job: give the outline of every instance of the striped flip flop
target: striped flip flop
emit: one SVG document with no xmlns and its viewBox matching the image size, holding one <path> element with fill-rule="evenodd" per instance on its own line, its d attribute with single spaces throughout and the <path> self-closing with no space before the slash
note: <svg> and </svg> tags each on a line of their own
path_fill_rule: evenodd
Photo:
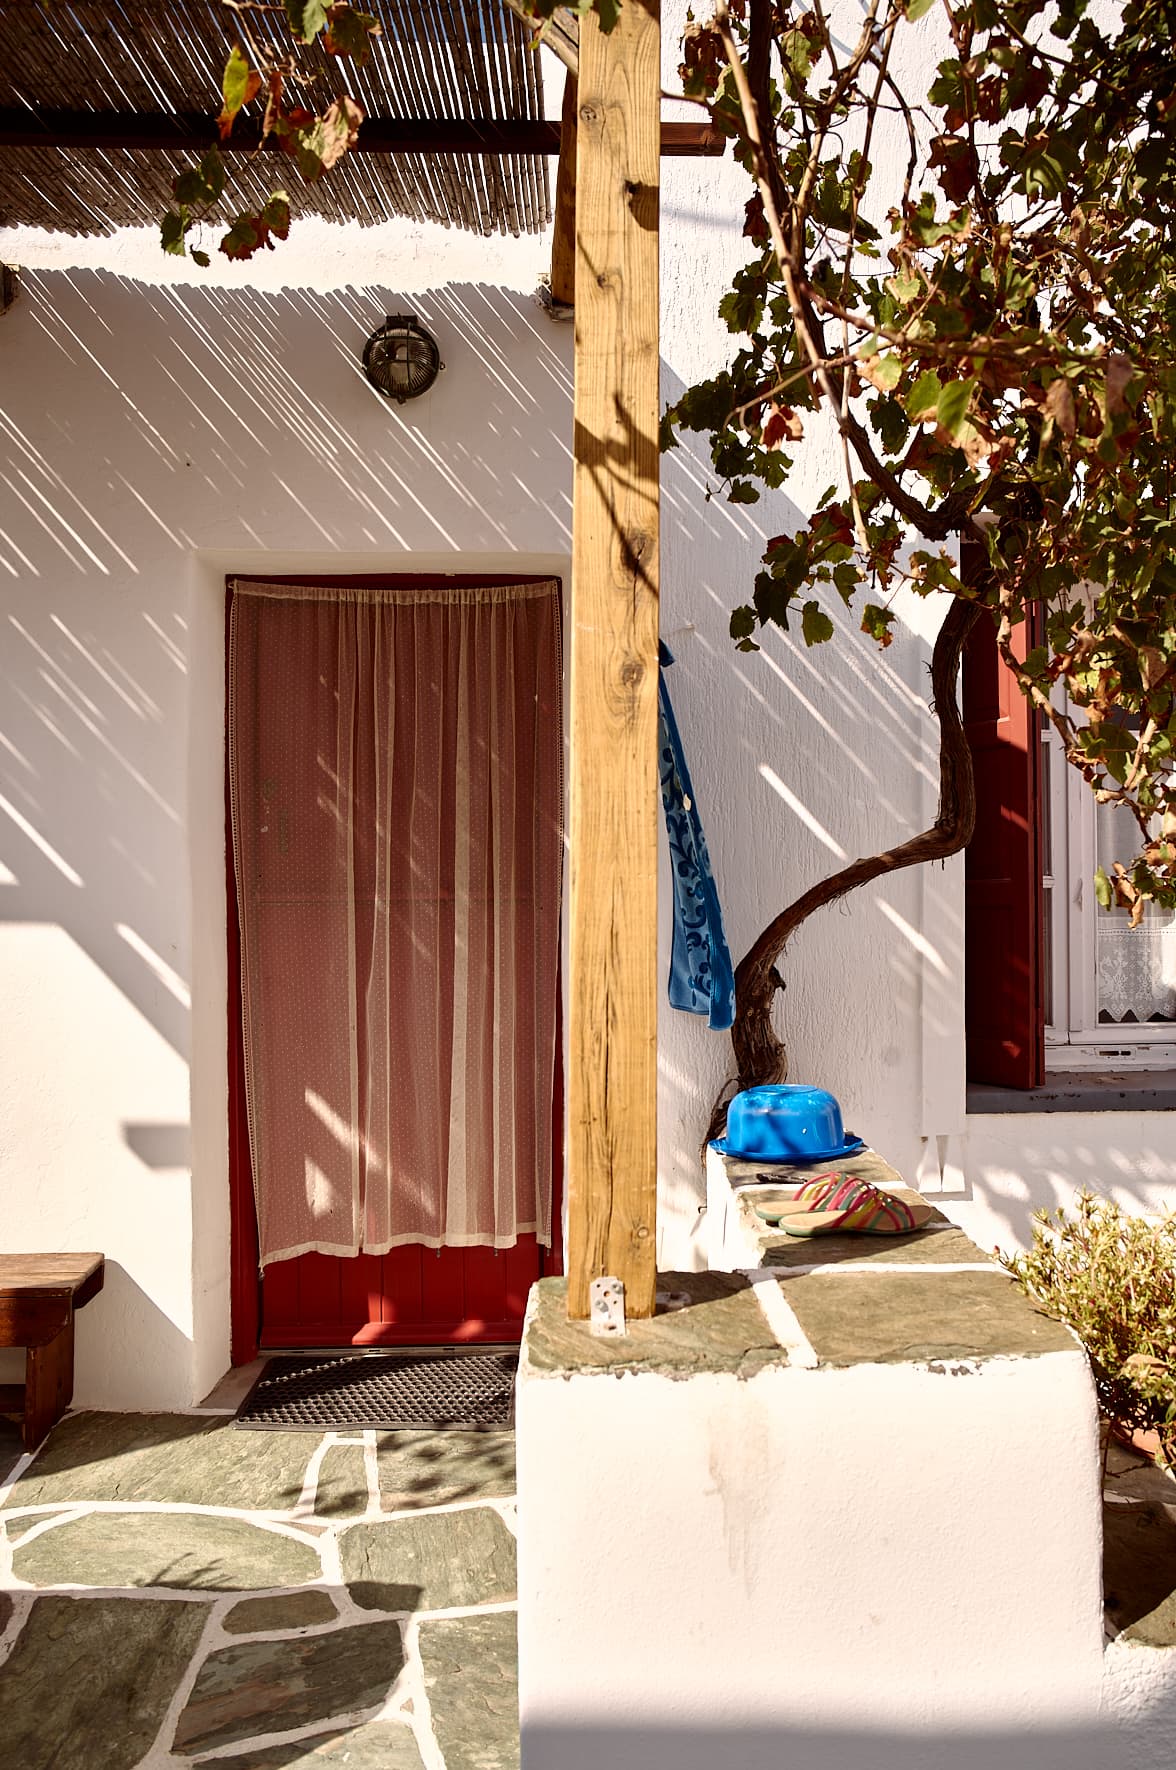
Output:
<svg viewBox="0 0 1176 1770">
<path fill-rule="evenodd" d="M 818 1206 L 782 1216 L 778 1226 L 791 1236 L 808 1237 L 838 1232 L 877 1235 L 897 1235 L 914 1233 L 924 1227 L 933 1214 L 933 1207 L 924 1203 L 912 1204 L 880 1189 L 863 1179 L 842 1175 L 841 1182 L 826 1193 Z"/>
<path fill-rule="evenodd" d="M 827 1208 L 826 1200 L 840 1185 L 852 1181 L 853 1177 L 843 1171 L 831 1171 L 814 1177 L 801 1186 L 791 1198 L 767 1204 L 756 1204 L 755 1213 L 769 1225 L 777 1225 L 784 1217 L 802 1213 L 808 1213 Z"/>
</svg>

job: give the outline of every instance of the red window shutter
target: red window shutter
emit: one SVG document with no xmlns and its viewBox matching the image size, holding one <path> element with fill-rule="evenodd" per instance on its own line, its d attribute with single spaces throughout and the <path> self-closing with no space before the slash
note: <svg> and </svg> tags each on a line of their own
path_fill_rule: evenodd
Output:
<svg viewBox="0 0 1176 1770">
<path fill-rule="evenodd" d="M 968 1080 L 1025 1089 L 1040 1085 L 1044 1078 L 1044 962 L 1040 800 L 1041 750 L 1038 716 L 1024 697 L 998 653 L 994 623 L 986 614 L 977 622 L 965 650 L 963 673 L 963 715 L 973 754 L 977 805 L 976 830 L 965 856 L 965 964 Z M 1027 623 L 1016 629 L 1017 656 L 1023 657 L 1029 638 Z"/>
</svg>

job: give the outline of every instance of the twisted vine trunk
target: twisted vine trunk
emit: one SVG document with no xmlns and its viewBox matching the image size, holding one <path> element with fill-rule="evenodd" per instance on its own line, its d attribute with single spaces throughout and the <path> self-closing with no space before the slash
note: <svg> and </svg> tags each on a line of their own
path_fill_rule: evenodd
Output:
<svg viewBox="0 0 1176 1770">
<path fill-rule="evenodd" d="M 944 859 L 967 846 L 975 825 L 975 800 L 971 753 L 957 704 L 957 689 L 963 646 L 981 610 L 978 604 L 956 597 L 935 642 L 931 661 L 932 701 L 940 731 L 940 790 L 936 820 L 930 828 L 891 849 L 854 861 L 808 890 L 769 923 L 735 969 L 736 1013 L 731 1035 L 737 1073 L 723 1088 L 713 1107 L 705 1141 L 723 1134 L 728 1102 L 735 1092 L 757 1085 L 784 1082 L 788 1071 L 787 1052 L 771 1021 L 775 995 L 785 987 L 777 966 L 791 938 L 814 913 L 877 878 L 922 862 Z"/>
</svg>

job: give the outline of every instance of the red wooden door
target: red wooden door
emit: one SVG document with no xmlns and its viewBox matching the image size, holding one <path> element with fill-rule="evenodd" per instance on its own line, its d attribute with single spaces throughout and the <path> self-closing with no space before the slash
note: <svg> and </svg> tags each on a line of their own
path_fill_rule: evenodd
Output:
<svg viewBox="0 0 1176 1770">
<path fill-rule="evenodd" d="M 228 961 L 229 1154 L 231 1233 L 232 1355 L 234 1364 L 247 1363 L 261 1350 L 519 1341 L 530 1286 L 542 1275 L 561 1272 L 563 1122 L 562 1029 L 558 1005 L 552 1095 L 552 1247 L 542 1248 L 533 1234 L 522 1235 L 511 1248 L 465 1247 L 436 1249 L 420 1244 L 401 1245 L 384 1254 L 342 1258 L 315 1253 L 272 1263 L 259 1274 L 257 1226 L 246 1107 L 239 920 L 226 759 L 226 826 Z"/>
<path fill-rule="evenodd" d="M 261 1282 L 261 1344 L 264 1349 L 518 1341 L 529 1288 L 543 1271 L 543 1253 L 532 1236 L 525 1236 L 510 1250 L 451 1248 L 436 1250 L 412 1243 L 380 1256 L 363 1254 L 347 1259 L 312 1253 L 268 1266 Z"/>
<path fill-rule="evenodd" d="M 249 1362 L 260 1349 L 518 1341 L 530 1286 L 543 1274 L 563 1271 L 560 1241 L 562 1152 L 563 1148 L 561 1037 L 557 1034 L 557 1059 L 553 1090 L 553 1246 L 545 1250 L 533 1235 L 521 1236 L 513 1248 L 432 1248 L 410 1244 L 383 1254 L 342 1259 L 313 1253 L 270 1265 L 262 1276 L 258 1271 L 256 1224 L 244 1089 L 238 924 L 231 852 L 229 858 L 229 942 L 230 1178 L 232 1213 L 232 1353 L 234 1364 Z"/>
<path fill-rule="evenodd" d="M 256 1224 L 244 1100 L 240 989 L 235 903 L 230 899 L 230 919 L 230 1154 L 233 1236 L 233 1362 L 247 1363 L 260 1349 L 431 1344 L 457 1342 L 503 1343 L 520 1340 L 529 1288 L 542 1274 L 561 1272 L 562 1067 L 557 1057 L 553 1094 L 553 1247 L 541 1248 L 534 1235 L 521 1236 L 513 1248 L 433 1248 L 411 1243 L 381 1255 L 360 1255 L 347 1259 L 311 1253 L 258 1270 Z"/>
</svg>

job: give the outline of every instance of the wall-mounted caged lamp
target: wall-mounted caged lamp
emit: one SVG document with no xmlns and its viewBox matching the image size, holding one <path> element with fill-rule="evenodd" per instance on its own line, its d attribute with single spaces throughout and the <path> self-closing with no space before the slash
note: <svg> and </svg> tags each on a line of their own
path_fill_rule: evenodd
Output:
<svg viewBox="0 0 1176 1770">
<path fill-rule="evenodd" d="M 366 377 L 382 394 L 400 404 L 423 394 L 432 386 L 443 366 L 437 343 L 430 333 L 411 315 L 387 316 L 385 324 L 373 333 L 366 342 L 362 360 Z"/>
</svg>

